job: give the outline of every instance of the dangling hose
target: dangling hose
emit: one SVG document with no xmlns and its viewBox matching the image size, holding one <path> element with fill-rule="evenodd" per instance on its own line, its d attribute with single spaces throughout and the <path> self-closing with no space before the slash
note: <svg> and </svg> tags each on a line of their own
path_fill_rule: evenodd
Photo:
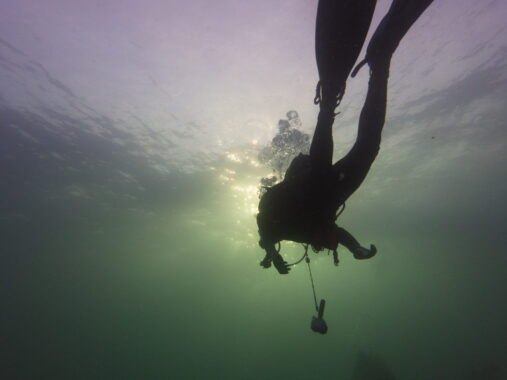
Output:
<svg viewBox="0 0 507 380">
<path fill-rule="evenodd" d="M 294 266 L 300 263 L 305 259 L 306 262 L 308 266 L 312 288 L 316 311 L 319 312 L 319 308 L 317 304 L 317 300 L 315 288 L 312 274 L 310 266 L 310 260 L 308 256 L 308 250 L 309 244 L 305 244 L 303 245 L 305 249 L 303 256 L 300 259 L 293 263 L 289 264 L 286 265 L 289 266 Z"/>
<path fill-rule="evenodd" d="M 303 245 L 305 249 L 303 256 L 300 259 L 293 263 L 289 264 L 287 264 L 288 268 L 290 266 L 294 266 L 298 264 L 303 261 L 304 258 L 307 257 L 308 249 L 309 245 L 307 244 L 303 244 Z"/>
<path fill-rule="evenodd" d="M 317 302 L 316 292 L 315 290 L 313 278 L 310 266 L 310 260 L 308 256 L 306 254 L 306 260 L 305 260 L 308 266 L 312 288 L 314 300 L 316 312 L 319 313 L 319 308 Z"/>
<path fill-rule="evenodd" d="M 336 214 L 335 219 L 335 222 L 337 218 L 342 214 L 345 209 L 346 205 L 344 201 L 340 210 L 339 208 L 339 210 Z"/>
<path fill-rule="evenodd" d="M 319 80 L 316 87 L 316 94 L 314 98 L 314 104 L 316 105 L 320 104 L 320 103 L 322 99 L 322 85 L 320 80 Z"/>
</svg>

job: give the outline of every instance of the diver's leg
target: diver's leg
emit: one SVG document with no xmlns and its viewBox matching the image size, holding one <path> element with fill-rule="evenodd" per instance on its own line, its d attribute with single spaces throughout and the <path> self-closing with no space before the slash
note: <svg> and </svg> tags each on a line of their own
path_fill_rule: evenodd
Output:
<svg viewBox="0 0 507 380">
<path fill-rule="evenodd" d="M 312 140 L 309 153 L 310 153 L 310 159 L 313 170 L 317 171 L 326 172 L 331 168 L 334 145 L 332 135 L 332 128 L 334 121 L 334 106 L 324 112 L 322 105 L 321 106 L 315 131 Z"/>
<path fill-rule="evenodd" d="M 342 203 L 361 185 L 378 153 L 381 139 L 381 134 L 385 119 L 387 95 L 387 88 L 389 73 L 389 61 L 381 68 L 372 69 L 369 81 L 366 99 L 360 115 L 357 138 L 354 145 L 347 155 L 333 166 L 334 175 L 337 180 L 337 185 Z"/>
<path fill-rule="evenodd" d="M 366 100 L 360 115 L 357 140 L 350 152 L 341 160 L 336 163 L 333 168 L 334 175 L 339 191 L 340 201 L 344 201 L 361 185 L 377 155 L 380 145 L 381 134 L 385 119 L 387 92 L 387 87 L 391 57 L 399 43 L 410 27 L 431 3 L 434 0 L 393 0 L 390 9 L 377 28 L 368 46 L 365 62 L 369 64 L 371 73 Z"/>
<path fill-rule="evenodd" d="M 345 90 L 345 82 L 354 65 L 360 52 L 367 34 L 377 0 L 320 0 L 318 5 L 316 27 L 315 47 L 319 78 L 318 92 L 315 101 L 320 104 L 320 110 L 316 127 L 310 149 L 310 155 L 313 168 L 318 171 L 331 168 L 333 151 L 332 128 L 334 120 L 334 111 Z"/>
</svg>

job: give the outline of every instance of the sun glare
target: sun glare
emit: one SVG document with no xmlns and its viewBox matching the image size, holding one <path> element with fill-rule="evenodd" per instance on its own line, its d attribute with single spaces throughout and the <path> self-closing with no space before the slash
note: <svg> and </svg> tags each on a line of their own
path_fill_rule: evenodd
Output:
<svg viewBox="0 0 507 380">
<path fill-rule="evenodd" d="M 232 188 L 236 199 L 238 199 L 239 203 L 237 207 L 239 211 L 246 213 L 250 215 L 254 215 L 257 213 L 258 193 L 258 187 L 251 185 L 233 185 Z"/>
</svg>

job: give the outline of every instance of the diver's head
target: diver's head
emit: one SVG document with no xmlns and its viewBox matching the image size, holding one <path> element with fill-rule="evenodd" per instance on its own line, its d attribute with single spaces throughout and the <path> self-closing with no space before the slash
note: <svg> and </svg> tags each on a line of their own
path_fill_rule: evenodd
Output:
<svg viewBox="0 0 507 380">
<path fill-rule="evenodd" d="M 287 132 L 289 130 L 290 126 L 290 124 L 288 120 L 279 120 L 278 124 L 279 132 L 282 133 Z"/>
</svg>

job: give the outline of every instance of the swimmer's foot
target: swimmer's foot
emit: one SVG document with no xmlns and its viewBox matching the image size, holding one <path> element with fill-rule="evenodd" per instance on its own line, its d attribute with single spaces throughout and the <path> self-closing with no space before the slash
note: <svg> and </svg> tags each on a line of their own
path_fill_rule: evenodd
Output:
<svg viewBox="0 0 507 380">
<path fill-rule="evenodd" d="M 354 249 L 353 252 L 354 258 L 359 260 L 368 259 L 376 255 L 377 251 L 375 245 L 371 244 L 369 249 L 360 246 Z"/>
</svg>

